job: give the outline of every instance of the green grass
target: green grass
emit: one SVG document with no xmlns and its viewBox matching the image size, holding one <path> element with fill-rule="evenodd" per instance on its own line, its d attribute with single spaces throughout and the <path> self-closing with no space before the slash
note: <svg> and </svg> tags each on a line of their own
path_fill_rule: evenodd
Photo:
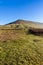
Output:
<svg viewBox="0 0 43 65">
<path fill-rule="evenodd" d="M 14 40 L 0 41 L 0 65 L 43 65 L 43 37 L 40 36 L 35 36 L 35 35 L 29 34 L 28 35 L 23 33 L 21 34 L 21 31 L 18 31 L 16 30 L 16 34 L 19 34 L 18 36 L 16 36 L 16 38 Z M 19 37 L 19 35 L 22 37 Z M 34 41 L 34 40 L 37 40 L 37 41 Z M 18 38 L 17 38 L 18 37 Z"/>
<path fill-rule="evenodd" d="M 0 65 L 43 65 L 43 36 L 38 36 L 31 34 L 28 33 L 27 35 L 28 30 L 27 25 L 22 24 L 24 25 L 19 24 L 21 25 L 18 27 L 18 29 L 21 28 L 23 29 L 19 30 L 16 29 L 17 25 L 13 26 L 8 25 L 8 27 L 5 26 L 4 28 L 7 28 L 3 30 L 0 30 Z M 5 30 L 8 29 L 12 29 L 12 28 L 15 30 Z M 21 26 L 21 27 L 20 28 L 20 26 Z M 3 28 L 3 27 L 2 26 L 2 28 Z"/>
</svg>

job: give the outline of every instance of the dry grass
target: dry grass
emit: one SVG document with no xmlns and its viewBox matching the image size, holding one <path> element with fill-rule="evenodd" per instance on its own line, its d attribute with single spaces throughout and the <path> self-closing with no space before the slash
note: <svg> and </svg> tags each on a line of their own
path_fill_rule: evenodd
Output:
<svg viewBox="0 0 43 65">
<path fill-rule="evenodd" d="M 31 34 L 27 34 L 28 27 L 27 29 L 27 27 L 23 27 L 23 29 L 22 30 L 18 30 L 14 29 L 15 30 L 11 29 L 13 30 L 0 30 L 0 65 L 43 65 L 43 36 L 38 36 Z M 25 26 L 25 25 L 24 24 L 24 26 Z M 14 27 L 15 29 L 15 26 Z M 26 29 L 25 30 L 25 28 L 26 28 Z"/>
</svg>

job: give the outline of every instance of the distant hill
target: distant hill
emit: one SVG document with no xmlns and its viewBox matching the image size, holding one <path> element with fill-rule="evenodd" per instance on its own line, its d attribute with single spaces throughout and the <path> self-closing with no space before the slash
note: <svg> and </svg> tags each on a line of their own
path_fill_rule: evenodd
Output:
<svg viewBox="0 0 43 65">
<path fill-rule="evenodd" d="M 28 22 L 32 23 L 32 21 L 20 20 L 20 19 L 13 22 L 7 24 L 7 25 L 12 24 L 19 24 L 26 23 L 30 23 Z"/>
<path fill-rule="evenodd" d="M 20 19 L 13 22 L 9 23 L 8 23 L 2 26 L 0 26 L 0 29 L 12 29 L 13 28 L 14 30 L 15 26 L 15 25 L 19 25 L 23 28 L 27 28 L 25 27 L 30 28 L 28 27 L 37 28 L 42 28 L 43 30 L 43 23 L 35 22 L 31 21 L 21 20 Z"/>
<path fill-rule="evenodd" d="M 43 23 L 36 22 L 32 21 L 24 20 L 19 19 L 13 22 L 11 22 L 5 25 L 14 24 L 24 24 L 22 23 L 26 24 L 33 23 L 34 24 L 38 24 L 43 25 Z"/>
</svg>

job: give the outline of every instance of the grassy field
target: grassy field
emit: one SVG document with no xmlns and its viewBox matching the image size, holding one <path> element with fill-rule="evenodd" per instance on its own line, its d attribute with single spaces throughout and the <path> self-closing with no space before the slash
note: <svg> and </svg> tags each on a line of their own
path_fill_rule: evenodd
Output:
<svg viewBox="0 0 43 65">
<path fill-rule="evenodd" d="M 43 36 L 36 36 L 36 35 L 31 34 L 28 32 L 29 29 L 27 29 L 26 25 L 25 27 L 22 26 L 22 30 L 21 27 L 20 28 L 17 26 L 17 28 L 15 26 L 13 28 L 14 28 L 14 30 L 13 29 L 11 30 L 9 29 L 8 30 L 0 30 L 0 65 L 43 65 Z M 19 28 L 19 31 L 18 28 Z M 21 26 L 21 25 L 20 26 Z M 9 26 L 10 27 L 10 26 Z"/>
</svg>

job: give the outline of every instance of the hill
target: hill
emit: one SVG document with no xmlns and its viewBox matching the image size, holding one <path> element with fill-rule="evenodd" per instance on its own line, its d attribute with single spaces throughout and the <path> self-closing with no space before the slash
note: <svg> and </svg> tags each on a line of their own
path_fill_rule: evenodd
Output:
<svg viewBox="0 0 43 65">
<path fill-rule="evenodd" d="M 43 29 L 43 23 L 35 22 L 32 21 L 20 20 L 20 19 L 13 22 L 6 24 L 2 26 L 0 26 L 0 29 L 12 29 L 13 28 L 14 29 L 16 25 L 19 25 L 24 28 L 26 27 L 29 28 L 30 27 L 35 28 L 39 28 Z"/>
<path fill-rule="evenodd" d="M 19 20 L 17 20 L 17 21 L 6 24 L 7 25 L 0 26 L 0 65 L 43 65 L 43 36 L 37 36 L 29 33 L 29 27 L 38 28 L 43 28 L 43 24 L 39 23 L 35 23 L 31 21 Z"/>
</svg>

